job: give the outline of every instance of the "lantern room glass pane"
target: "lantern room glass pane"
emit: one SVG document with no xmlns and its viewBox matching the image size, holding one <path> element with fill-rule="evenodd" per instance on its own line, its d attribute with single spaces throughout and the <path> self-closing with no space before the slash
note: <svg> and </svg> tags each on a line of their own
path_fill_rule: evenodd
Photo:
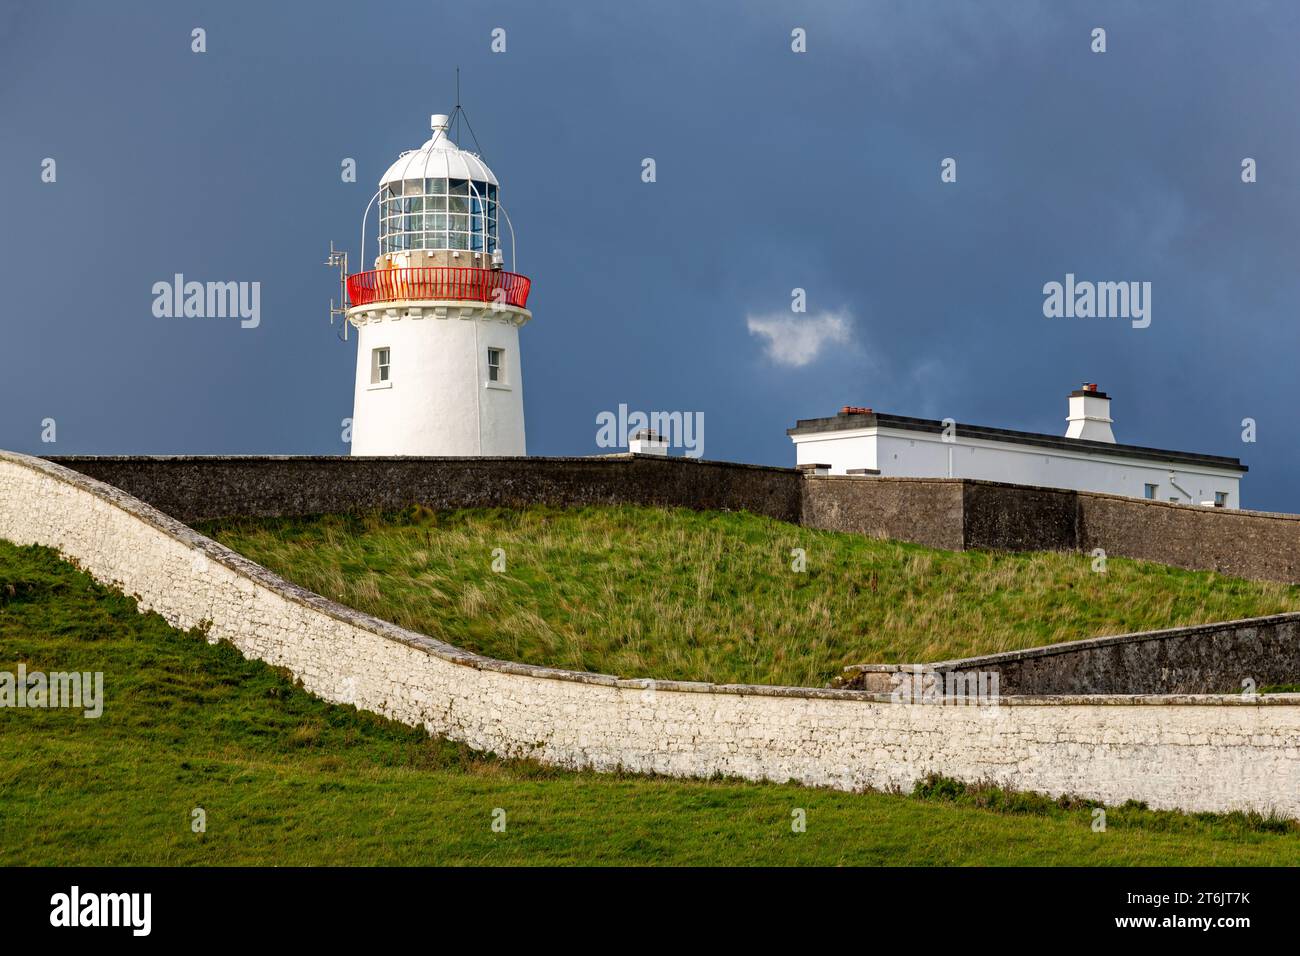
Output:
<svg viewBox="0 0 1300 956">
<path fill-rule="evenodd" d="M 377 214 L 380 252 L 389 253 L 413 250 L 464 250 L 491 254 L 500 250 L 500 220 L 504 214 L 499 208 L 499 185 L 481 180 L 423 176 L 381 185 Z"/>
</svg>

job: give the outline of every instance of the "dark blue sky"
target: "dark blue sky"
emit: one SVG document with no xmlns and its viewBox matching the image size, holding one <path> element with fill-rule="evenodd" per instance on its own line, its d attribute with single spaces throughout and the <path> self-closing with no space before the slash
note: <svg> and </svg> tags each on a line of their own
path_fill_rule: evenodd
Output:
<svg viewBox="0 0 1300 956">
<path fill-rule="evenodd" d="M 732 2 L 728 3 L 18 3 L 0 5 L 0 263 L 7 308 L 0 362 L 0 447 L 36 453 L 345 453 L 339 422 L 351 413 L 354 342 L 339 343 L 325 316 L 337 284 L 322 262 L 331 239 L 356 255 L 361 214 L 384 168 L 428 137 L 428 114 L 452 109 L 455 64 L 461 65 L 464 103 L 519 234 L 519 270 L 534 278 L 533 321 L 521 334 L 530 453 L 595 454 L 596 413 L 618 407 L 705 412 L 705 457 L 792 465 L 787 426 L 845 405 L 1062 434 L 1068 390 L 1094 380 L 1113 396 L 1118 441 L 1240 457 L 1252 468 L 1241 489 L 1246 507 L 1300 511 L 1297 446 L 1300 177 L 1296 109 L 1300 3 Z M 262 282 L 261 327 L 244 331 L 235 320 L 155 318 L 150 287 L 180 271 L 189 279 Z M 1152 282 L 1152 323 L 1044 318 L 1042 286 L 1070 272 L 1082 279 Z M 792 288 L 807 289 L 806 326 L 789 313 Z M 1107 28 L 1108 53 L 1089 52 L 1094 26 Z M 1242 157 L 1258 160 L 1259 182 L 1241 183 Z M 942 158 L 957 158 L 958 182 L 940 183 Z M 790 52 L 792 28 L 807 29 L 808 53 Z M 343 157 L 358 161 L 358 183 L 339 180 Z M 1241 443 L 1242 418 L 1258 421 L 1258 443 Z M 190 52 L 192 28 L 207 30 L 207 53 Z M 42 419 L 57 420 L 57 444 L 40 442 Z M 40 182 L 43 158 L 57 160 L 57 183 Z M 642 158 L 657 160 L 657 183 L 641 182 Z M 506 29 L 507 52 L 490 52 L 495 27 Z"/>
</svg>

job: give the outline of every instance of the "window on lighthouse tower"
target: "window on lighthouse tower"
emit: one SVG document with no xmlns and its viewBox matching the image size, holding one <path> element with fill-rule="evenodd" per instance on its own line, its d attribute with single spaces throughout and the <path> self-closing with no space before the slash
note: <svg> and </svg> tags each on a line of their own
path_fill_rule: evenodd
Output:
<svg viewBox="0 0 1300 956">
<path fill-rule="evenodd" d="M 390 348 L 377 348 L 372 351 L 371 376 L 371 384 L 388 383 L 390 375 Z"/>
<path fill-rule="evenodd" d="M 488 377 L 489 382 L 500 383 L 504 381 L 503 374 L 503 350 L 498 348 L 487 348 L 487 355 Z"/>
</svg>

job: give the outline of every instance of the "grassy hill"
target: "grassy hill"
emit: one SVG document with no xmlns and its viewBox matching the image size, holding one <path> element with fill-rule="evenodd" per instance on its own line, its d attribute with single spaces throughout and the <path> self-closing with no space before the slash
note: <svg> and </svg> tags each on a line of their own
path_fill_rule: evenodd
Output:
<svg viewBox="0 0 1300 956">
<path fill-rule="evenodd" d="M 1106 833 L 1093 833 L 1089 805 L 931 781 L 911 795 L 841 793 L 790 786 L 560 772 L 527 762 L 499 761 L 347 707 L 328 705 L 296 688 L 284 674 L 192 633 L 180 633 L 41 548 L 18 548 L 0 541 L 0 669 L 103 671 L 106 685 L 103 716 L 86 720 L 79 711 L 0 708 L 0 864 L 274 865 L 329 864 L 856 864 L 1295 865 L 1300 859 L 1300 825 L 1237 814 L 1195 817 L 1127 807 L 1109 808 Z M 206 812 L 206 831 L 192 832 L 194 809 Z M 796 809 L 806 813 L 806 832 L 791 831 Z M 496 810 L 505 812 L 505 832 L 491 828 Z"/>
<path fill-rule="evenodd" d="M 1111 558 L 1105 574 L 1093 572 L 1091 556 L 1059 553 L 954 553 L 842 533 L 816 531 L 748 514 L 612 507 L 434 512 L 415 508 L 403 514 L 221 522 L 202 526 L 202 531 L 302 586 L 384 619 L 492 657 L 632 677 L 821 686 L 848 664 L 921 662 L 1015 649 L 1095 636 L 1269 614 L 1300 608 L 1300 589 Z M 791 570 L 795 547 L 806 554 L 806 572 Z M 495 549 L 506 570 L 493 572 Z"/>
</svg>

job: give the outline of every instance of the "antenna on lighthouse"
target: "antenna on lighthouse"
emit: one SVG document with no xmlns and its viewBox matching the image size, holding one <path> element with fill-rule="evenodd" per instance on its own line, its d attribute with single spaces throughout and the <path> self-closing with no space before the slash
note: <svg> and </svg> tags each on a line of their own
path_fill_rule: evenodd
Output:
<svg viewBox="0 0 1300 956">
<path fill-rule="evenodd" d="M 345 316 L 348 306 L 346 286 L 348 257 L 346 250 L 335 250 L 333 241 L 331 240 L 329 253 L 324 265 L 339 268 L 340 296 L 340 306 L 336 308 L 334 300 L 331 296 L 329 314 L 331 327 L 336 315 Z M 344 317 L 342 340 L 346 341 L 348 322 Z"/>
</svg>

